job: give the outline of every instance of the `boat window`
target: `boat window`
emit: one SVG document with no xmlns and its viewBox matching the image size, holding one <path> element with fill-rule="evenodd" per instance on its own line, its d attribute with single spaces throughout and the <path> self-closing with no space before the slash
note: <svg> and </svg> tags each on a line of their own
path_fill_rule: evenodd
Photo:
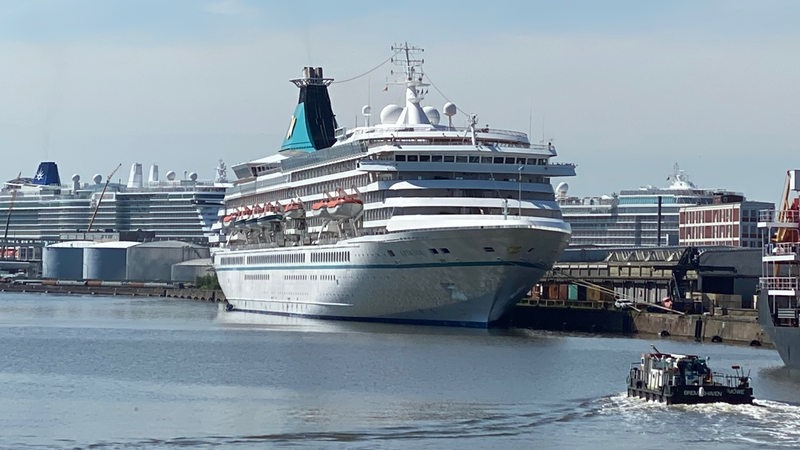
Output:
<svg viewBox="0 0 800 450">
<path fill-rule="evenodd" d="M 395 161 L 406 161 L 406 155 L 395 155 Z"/>
<path fill-rule="evenodd" d="M 452 155 L 445 155 L 444 158 L 444 162 L 454 162 L 454 156 Z"/>
<path fill-rule="evenodd" d="M 509 157 L 505 158 L 505 164 L 515 164 L 516 159 L 512 157 Z"/>
<path fill-rule="evenodd" d="M 524 165 L 526 161 L 525 158 L 516 158 L 516 164 Z"/>
<path fill-rule="evenodd" d="M 438 254 L 438 253 L 437 249 L 433 248 L 429 249 L 429 251 L 433 254 Z"/>
<path fill-rule="evenodd" d="M 395 255 L 395 254 L 392 250 L 388 250 L 387 252 L 389 256 L 394 257 Z"/>
<path fill-rule="evenodd" d="M 528 158 L 527 161 L 527 165 L 536 165 L 537 163 L 537 159 L 533 158 Z"/>
<path fill-rule="evenodd" d="M 486 164 L 491 164 L 493 160 L 492 157 L 487 157 L 485 156 L 481 158 L 481 163 Z"/>
<path fill-rule="evenodd" d="M 442 162 L 443 157 L 441 156 L 443 155 L 432 155 L 431 160 L 433 162 Z"/>
<path fill-rule="evenodd" d="M 467 161 L 467 157 L 465 156 L 457 156 L 456 158 L 456 162 L 459 163 L 466 163 Z"/>
<path fill-rule="evenodd" d="M 480 161 L 480 157 L 478 156 L 469 156 L 469 163 L 479 163 Z"/>
<path fill-rule="evenodd" d="M 492 247 L 485 247 L 483 248 L 485 252 L 495 252 L 494 248 Z"/>
<path fill-rule="evenodd" d="M 439 249 L 442 253 L 447 254 L 451 253 L 450 252 L 449 249 L 445 248 L 441 248 Z"/>
<path fill-rule="evenodd" d="M 420 155 L 419 157 L 419 161 L 422 162 L 429 162 L 430 160 L 430 155 Z"/>
<path fill-rule="evenodd" d="M 407 160 L 407 161 L 412 162 L 417 162 L 418 160 L 418 155 L 408 155 Z"/>
<path fill-rule="evenodd" d="M 539 165 L 547 165 L 547 159 L 546 159 L 542 158 L 544 159 L 539 159 Z"/>
<path fill-rule="evenodd" d="M 504 158 L 502 157 L 494 157 L 494 163 L 497 164 L 502 164 L 504 162 Z"/>
</svg>

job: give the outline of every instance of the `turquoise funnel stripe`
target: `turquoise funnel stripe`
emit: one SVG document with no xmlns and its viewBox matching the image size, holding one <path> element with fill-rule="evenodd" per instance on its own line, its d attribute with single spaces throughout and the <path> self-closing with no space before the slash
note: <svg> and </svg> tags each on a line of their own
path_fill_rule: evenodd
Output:
<svg viewBox="0 0 800 450">
<path fill-rule="evenodd" d="M 305 111 L 305 103 L 298 103 L 296 107 L 284 140 L 281 147 L 281 151 L 288 150 L 300 150 L 310 152 L 316 151 L 308 129 Z"/>
</svg>

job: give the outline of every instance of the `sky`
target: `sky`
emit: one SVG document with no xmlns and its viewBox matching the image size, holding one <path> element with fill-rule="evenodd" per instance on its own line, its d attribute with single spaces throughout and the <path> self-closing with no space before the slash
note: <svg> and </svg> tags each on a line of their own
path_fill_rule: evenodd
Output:
<svg viewBox="0 0 800 450">
<path fill-rule="evenodd" d="M 402 104 L 403 91 L 393 86 L 384 92 L 392 65 L 379 65 L 391 55 L 391 45 L 405 42 L 424 49 L 425 71 L 434 85 L 425 103 L 439 108 L 450 100 L 466 113 L 476 114 L 480 125 L 529 133 L 532 141 L 553 141 L 559 153 L 555 161 L 576 163 L 577 177 L 566 178 L 571 196 L 603 195 L 647 185 L 665 187 L 676 163 L 698 187 L 739 191 L 751 200 L 779 202 L 787 169 L 800 168 L 800 11 L 800 1 L 676 0 L 668 2 L 568 0 L 558 2 L 537 0 L 450 3 L 423 1 L 387 2 L 345 0 L 301 3 L 246 0 L 0 0 L 0 179 L 32 175 L 41 160 L 57 161 L 64 183 L 75 173 L 87 182 L 96 174 L 106 176 L 122 163 L 114 178 L 126 181 L 131 163 L 158 164 L 160 172 L 198 173 L 200 179 L 213 179 L 219 159 L 230 166 L 277 152 L 299 95 L 290 79 L 299 77 L 303 66 L 322 66 L 326 76 L 339 80 L 329 87 L 334 111 L 341 126 L 362 125 L 361 108 L 368 103 L 376 113 L 388 103 Z M 454 126 L 467 125 L 466 114 L 454 117 Z"/>
</svg>

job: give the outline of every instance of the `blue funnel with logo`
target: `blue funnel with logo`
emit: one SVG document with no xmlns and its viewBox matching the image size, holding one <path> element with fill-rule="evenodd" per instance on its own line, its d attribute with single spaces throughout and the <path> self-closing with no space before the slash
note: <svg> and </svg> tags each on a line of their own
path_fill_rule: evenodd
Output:
<svg viewBox="0 0 800 450">
<path fill-rule="evenodd" d="M 35 174 L 32 178 L 32 184 L 47 186 L 51 186 L 53 185 L 60 186 L 61 182 L 57 165 L 55 162 L 41 162 Z"/>
</svg>

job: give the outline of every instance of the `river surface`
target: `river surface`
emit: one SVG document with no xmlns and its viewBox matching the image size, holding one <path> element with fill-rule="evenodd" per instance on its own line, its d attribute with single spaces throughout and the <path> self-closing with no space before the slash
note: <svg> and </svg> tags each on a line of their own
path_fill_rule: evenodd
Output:
<svg viewBox="0 0 800 450">
<path fill-rule="evenodd" d="M 27 449 L 210 448 L 385 449 L 668 448 L 714 449 L 792 448 L 800 446 L 800 374 L 785 368 L 773 349 L 663 339 L 567 334 L 526 330 L 485 330 L 331 322 L 220 312 L 215 304 L 186 300 L 133 297 L 65 296 L 0 292 L 0 448 Z M 653 344 L 665 352 L 709 355 L 712 369 L 723 370 L 737 363 L 750 370 L 758 405 L 668 406 L 625 397 L 625 379 L 631 364 Z"/>
</svg>

